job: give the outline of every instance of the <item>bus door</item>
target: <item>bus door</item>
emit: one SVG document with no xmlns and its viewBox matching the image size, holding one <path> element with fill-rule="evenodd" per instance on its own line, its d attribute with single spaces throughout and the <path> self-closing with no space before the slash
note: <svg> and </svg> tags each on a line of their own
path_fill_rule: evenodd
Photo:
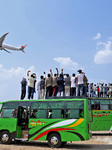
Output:
<svg viewBox="0 0 112 150">
<path fill-rule="evenodd" d="M 28 114 L 29 116 L 29 106 L 19 106 L 18 109 L 17 120 L 18 118 L 17 125 L 17 138 L 19 138 L 26 139 L 27 141 L 28 137 L 28 125 L 29 119 Z"/>
</svg>

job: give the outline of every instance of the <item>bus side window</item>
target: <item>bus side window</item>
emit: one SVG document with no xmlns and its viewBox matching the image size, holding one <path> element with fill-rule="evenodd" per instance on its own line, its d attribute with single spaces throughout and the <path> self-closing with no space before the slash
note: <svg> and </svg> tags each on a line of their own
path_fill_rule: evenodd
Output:
<svg viewBox="0 0 112 150">
<path fill-rule="evenodd" d="M 52 110 L 50 110 L 52 109 L 48 110 L 48 118 L 52 118 Z"/>
<path fill-rule="evenodd" d="M 70 110 L 66 110 L 66 118 L 69 119 L 70 117 Z"/>
<path fill-rule="evenodd" d="M 91 110 L 100 110 L 100 104 L 95 104 L 93 109 Z"/>
<path fill-rule="evenodd" d="M 12 113 L 14 118 L 18 117 L 17 116 L 17 109 L 14 109 Z"/>
<path fill-rule="evenodd" d="M 79 110 L 80 109 L 70 109 L 68 110 L 69 114 L 68 115 L 69 119 L 76 119 L 80 118 L 79 115 L 80 117 Z"/>
<path fill-rule="evenodd" d="M 103 104 L 105 105 L 101 104 L 100 106 L 101 110 L 109 110 L 109 105 L 107 104 Z"/>
<path fill-rule="evenodd" d="M 91 110 L 95 110 L 95 105 L 93 103 L 91 106 Z"/>
<path fill-rule="evenodd" d="M 79 112 L 79 116 L 80 118 L 84 118 L 84 114 L 83 109 L 80 109 Z"/>
<path fill-rule="evenodd" d="M 32 111 L 31 109 L 31 113 L 30 118 L 37 118 L 37 112 L 38 114 L 37 109 L 33 109 Z"/>
<path fill-rule="evenodd" d="M 52 119 L 58 119 L 62 118 L 63 114 L 62 116 L 62 112 L 61 109 L 55 109 L 53 110 L 52 111 Z"/>
<path fill-rule="evenodd" d="M 47 110 L 43 109 L 39 109 L 38 112 L 37 118 L 41 118 L 46 119 L 47 117 Z"/>
<path fill-rule="evenodd" d="M 112 104 L 110 104 L 110 108 L 108 109 L 112 110 Z"/>
<path fill-rule="evenodd" d="M 62 109 L 61 112 L 61 118 L 64 118 L 64 109 Z"/>
<path fill-rule="evenodd" d="M 100 110 L 100 105 L 98 104 L 96 104 L 96 109 L 94 110 Z"/>
</svg>

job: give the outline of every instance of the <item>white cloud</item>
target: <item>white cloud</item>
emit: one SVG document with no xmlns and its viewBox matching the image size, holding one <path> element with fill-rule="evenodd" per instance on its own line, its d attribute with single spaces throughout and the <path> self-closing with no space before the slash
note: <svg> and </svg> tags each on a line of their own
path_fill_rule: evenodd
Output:
<svg viewBox="0 0 112 150">
<path fill-rule="evenodd" d="M 99 45 L 103 45 L 105 47 L 103 49 L 98 51 L 95 56 L 94 58 L 94 62 L 97 64 L 103 64 L 112 63 L 112 48 L 111 50 L 112 41 L 107 41 L 106 43 L 102 42 L 97 43 L 98 47 Z"/>
<path fill-rule="evenodd" d="M 82 69 L 82 68 L 78 63 L 74 62 L 68 57 L 64 58 L 65 57 L 58 57 L 53 59 L 55 60 L 55 61 L 59 63 L 61 68 L 67 69 L 70 70 L 77 71 L 77 69 Z"/>
<path fill-rule="evenodd" d="M 3 101 L 13 99 L 11 100 L 16 99 L 20 99 L 21 87 L 20 83 L 23 77 L 26 77 L 27 70 L 23 69 L 25 68 L 21 67 L 6 69 L 1 63 L 0 65 L 0 91 L 1 89 L 0 96 L 0 101 Z M 31 72 L 35 70 L 34 66 L 31 66 L 28 70 L 29 70 L 30 68 Z"/>
<path fill-rule="evenodd" d="M 35 72 L 35 67 L 33 66 L 31 66 L 28 70 L 32 71 L 30 72 Z"/>
<path fill-rule="evenodd" d="M 4 68 L 4 67 L 1 63 L 0 66 L 0 80 L 8 79 L 7 80 L 14 78 L 12 77 L 17 77 L 26 76 L 26 75 L 27 69 L 26 71 L 23 67 L 13 68 L 8 69 Z M 36 67 L 32 66 L 27 70 L 31 70 L 31 72 L 34 72 L 35 68 Z"/>
<path fill-rule="evenodd" d="M 94 37 L 92 38 L 95 40 L 100 39 L 101 38 L 101 34 L 100 33 L 96 33 L 98 34 Z"/>
<path fill-rule="evenodd" d="M 14 77 L 17 77 L 25 74 L 25 69 L 21 67 L 15 68 L 17 69 L 13 68 L 9 69 L 5 69 L 1 63 L 0 66 L 0 79 L 4 80 L 5 79 L 9 80 L 10 79 Z"/>
</svg>

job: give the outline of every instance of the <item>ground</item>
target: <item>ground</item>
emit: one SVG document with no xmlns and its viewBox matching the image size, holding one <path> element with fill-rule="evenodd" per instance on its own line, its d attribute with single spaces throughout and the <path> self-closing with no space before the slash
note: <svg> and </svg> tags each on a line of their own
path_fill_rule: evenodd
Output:
<svg viewBox="0 0 112 150">
<path fill-rule="evenodd" d="M 88 141 L 76 142 L 71 142 L 73 143 L 68 142 L 67 145 L 62 147 L 63 148 L 57 148 L 59 149 L 54 148 L 52 149 L 55 150 L 66 150 L 73 149 L 73 150 L 76 148 L 74 147 L 78 147 L 75 149 L 84 149 L 85 145 L 90 145 L 90 147 L 86 148 L 88 149 L 91 149 L 91 146 L 96 145 L 96 146 L 101 145 L 101 146 L 104 145 L 112 145 L 112 135 L 108 136 L 110 135 L 106 135 L 100 136 L 102 135 L 98 136 L 99 135 L 95 136 L 91 136 L 93 137 Z M 16 144 L 4 145 L 0 144 L 0 150 L 48 150 L 53 148 L 51 148 L 47 145 L 47 142 L 43 142 L 39 141 L 40 142 L 36 142 L 30 141 L 32 142 L 23 142 Z"/>
</svg>

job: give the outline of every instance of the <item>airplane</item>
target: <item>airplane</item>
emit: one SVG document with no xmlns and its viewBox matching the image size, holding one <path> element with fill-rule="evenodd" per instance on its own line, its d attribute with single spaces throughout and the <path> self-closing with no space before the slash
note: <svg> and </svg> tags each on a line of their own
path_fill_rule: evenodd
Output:
<svg viewBox="0 0 112 150">
<path fill-rule="evenodd" d="M 9 35 L 9 32 L 5 34 L 0 38 L 0 50 L 3 50 L 9 53 L 12 53 L 6 49 L 8 49 L 17 51 L 21 51 L 25 53 L 24 50 L 24 48 L 28 45 L 23 45 L 19 47 L 16 47 L 3 43 L 4 40 L 7 35 L 8 33 Z"/>
</svg>

